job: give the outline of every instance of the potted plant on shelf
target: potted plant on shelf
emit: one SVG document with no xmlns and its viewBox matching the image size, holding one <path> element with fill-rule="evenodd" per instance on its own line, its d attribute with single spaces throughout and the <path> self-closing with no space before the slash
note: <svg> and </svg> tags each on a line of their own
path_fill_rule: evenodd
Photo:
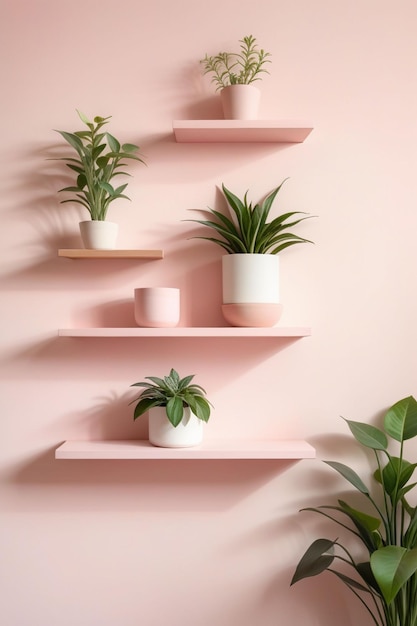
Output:
<svg viewBox="0 0 417 626">
<path fill-rule="evenodd" d="M 143 387 L 144 391 L 130 403 L 137 402 L 134 411 L 134 420 L 149 411 L 149 440 L 151 444 L 161 447 L 189 447 L 200 444 L 203 438 L 203 424 L 209 421 L 211 410 L 211 406 L 206 397 L 206 391 L 199 385 L 192 383 L 195 375 L 191 375 L 181 378 L 175 369 L 171 369 L 169 375 L 162 378 L 151 376 L 144 378 L 152 382 L 141 382 L 135 383 L 131 386 Z"/>
<path fill-rule="evenodd" d="M 204 68 L 204 74 L 212 73 L 212 81 L 216 86 L 216 92 L 219 90 L 225 119 L 257 119 L 260 99 L 260 90 L 252 84 L 261 79 L 261 73 L 269 73 L 265 66 L 270 61 L 270 54 L 257 46 L 255 37 L 249 35 L 240 40 L 240 52 L 221 52 L 214 56 L 207 55 L 200 61 Z"/>
<path fill-rule="evenodd" d="M 268 194 L 262 202 L 254 205 L 248 201 L 248 192 L 240 199 L 222 184 L 222 188 L 231 214 L 231 219 L 217 210 L 209 209 L 209 213 L 216 220 L 189 220 L 207 227 L 216 233 L 215 237 L 204 236 L 196 237 L 210 241 L 218 245 L 228 253 L 222 257 L 222 283 L 223 301 L 222 310 L 225 318 L 232 326 L 274 326 L 278 321 L 282 311 L 279 292 L 279 253 L 293 245 L 310 241 L 287 230 L 310 217 L 298 211 L 286 212 L 268 222 L 271 208 L 275 198 L 287 178 L 281 184 Z"/>
<path fill-rule="evenodd" d="M 352 535 L 357 546 L 355 553 L 339 539 L 318 538 L 314 541 L 299 562 L 291 582 L 293 584 L 307 577 L 318 575 L 327 570 L 338 577 L 362 603 L 377 626 L 417 626 L 417 508 L 409 502 L 408 495 L 417 483 L 410 481 L 417 464 L 404 459 L 404 443 L 417 436 L 417 401 L 410 396 L 397 402 L 385 413 L 382 429 L 360 422 L 345 420 L 357 443 L 374 453 L 375 461 L 374 477 L 376 493 L 363 482 L 359 475 L 348 466 L 338 462 L 326 462 L 365 498 L 367 505 L 363 510 L 355 508 L 342 500 L 338 500 L 338 506 L 330 505 L 303 509 L 321 514 Z M 397 446 L 394 453 L 388 450 L 393 445 Z M 341 570 L 336 567 L 337 563 L 341 564 Z M 353 556 L 359 551 L 360 557 Z"/>
<path fill-rule="evenodd" d="M 118 224 L 106 221 L 107 214 L 110 204 L 120 198 L 129 199 L 124 193 L 127 183 L 114 187 L 111 183 L 116 176 L 129 175 L 120 169 L 126 166 L 125 160 L 130 159 L 144 163 L 143 159 L 138 154 L 139 147 L 130 143 L 121 144 L 113 135 L 102 130 L 103 126 L 107 124 L 111 116 L 105 118 L 96 116 L 92 122 L 82 112 L 76 111 L 87 129 L 73 132 L 57 131 L 77 153 L 76 158 L 64 156 L 57 160 L 66 161 L 66 166 L 76 174 L 75 184 L 62 188 L 58 192 L 69 192 L 76 194 L 60 203 L 76 203 L 81 205 L 89 212 L 91 220 L 80 222 L 80 230 L 85 248 L 106 249 L 114 248 L 117 236 Z"/>
</svg>

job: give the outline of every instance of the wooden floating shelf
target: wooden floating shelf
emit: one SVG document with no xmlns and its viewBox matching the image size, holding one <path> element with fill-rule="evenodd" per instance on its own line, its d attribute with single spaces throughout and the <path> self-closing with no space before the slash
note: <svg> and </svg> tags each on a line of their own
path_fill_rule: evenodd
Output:
<svg viewBox="0 0 417 626">
<path fill-rule="evenodd" d="M 155 259 L 161 259 L 165 256 L 162 250 L 145 250 L 117 249 L 107 250 L 85 249 L 58 249 L 58 256 L 73 259 Z"/>
<path fill-rule="evenodd" d="M 111 460 L 221 460 L 266 460 L 311 459 L 316 457 L 315 449 L 309 444 L 302 440 L 249 440 L 245 441 L 209 440 L 198 446 L 190 448 L 158 448 L 143 440 L 130 441 L 66 441 L 55 450 L 55 458 L 61 460 L 79 460 L 83 459 L 96 460 L 104 459 Z"/>
<path fill-rule="evenodd" d="M 296 121 L 245 120 L 174 120 L 173 129 L 176 141 L 180 143 L 235 142 L 281 143 L 300 143 L 304 141 L 314 128 L 309 123 Z"/>
<path fill-rule="evenodd" d="M 85 328 L 59 329 L 57 334 L 61 337 L 76 337 L 80 338 L 95 337 L 99 337 L 108 338 L 112 337 L 163 338 L 209 337 L 214 338 L 240 337 L 241 338 L 247 337 L 290 338 L 299 338 L 311 335 L 311 329 L 306 327 L 274 327 L 270 328 L 226 327 L 196 327 L 154 328 L 130 327 L 128 328 Z"/>
</svg>

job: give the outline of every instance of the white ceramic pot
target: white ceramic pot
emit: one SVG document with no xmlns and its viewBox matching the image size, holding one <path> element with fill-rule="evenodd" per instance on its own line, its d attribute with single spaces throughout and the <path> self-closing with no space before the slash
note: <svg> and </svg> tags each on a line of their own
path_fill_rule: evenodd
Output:
<svg viewBox="0 0 417 626">
<path fill-rule="evenodd" d="M 134 312 L 137 325 L 143 327 L 174 327 L 178 325 L 180 318 L 180 290 L 176 288 L 154 287 L 134 289 Z"/>
<path fill-rule="evenodd" d="M 222 279 L 223 303 L 280 303 L 279 286 L 279 255 L 265 254 L 247 254 L 227 254 L 222 257 Z"/>
<path fill-rule="evenodd" d="M 270 254 L 229 254 L 222 257 L 222 280 L 223 302 L 222 311 L 225 318 L 232 326 L 272 327 L 279 321 L 282 311 L 279 292 L 279 256 Z"/>
<path fill-rule="evenodd" d="M 223 110 L 224 119 L 253 120 L 258 118 L 260 99 L 260 90 L 251 84 L 247 85 L 238 84 L 228 86 L 222 89 L 220 94 Z"/>
<path fill-rule="evenodd" d="M 184 407 L 184 415 L 182 421 L 175 428 L 168 419 L 166 412 L 166 407 L 154 407 L 149 410 L 149 441 L 153 446 L 174 448 L 179 447 L 190 447 L 201 444 L 203 437 L 203 431 L 204 423 L 193 414 L 189 407 Z"/>
<path fill-rule="evenodd" d="M 79 223 L 81 236 L 85 249 L 95 249 L 99 250 L 104 249 L 115 249 L 118 235 L 118 224 L 112 222 L 99 220 L 87 220 Z"/>
</svg>

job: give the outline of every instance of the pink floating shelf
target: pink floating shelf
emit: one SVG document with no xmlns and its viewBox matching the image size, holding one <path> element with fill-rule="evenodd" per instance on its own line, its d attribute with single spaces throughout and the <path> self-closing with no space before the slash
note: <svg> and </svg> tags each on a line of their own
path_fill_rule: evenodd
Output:
<svg viewBox="0 0 417 626">
<path fill-rule="evenodd" d="M 306 327 L 274 327 L 270 328 L 214 327 L 197 327 L 153 328 L 130 327 L 128 328 L 85 328 L 59 329 L 57 334 L 61 337 L 76 337 L 80 338 L 93 337 L 136 337 L 140 338 L 153 337 L 165 338 L 186 337 L 242 337 L 299 338 L 311 335 L 311 329 Z"/>
<path fill-rule="evenodd" d="M 311 123 L 297 121 L 245 120 L 174 120 L 173 129 L 176 141 L 180 143 L 235 142 L 281 143 L 302 143 L 313 130 Z"/>
<path fill-rule="evenodd" d="M 144 250 L 122 249 L 103 250 L 89 249 L 58 249 L 58 256 L 61 257 L 73 259 L 162 259 L 164 255 L 163 250 Z"/>
<path fill-rule="evenodd" d="M 66 441 L 55 450 L 55 458 L 59 460 L 80 460 L 84 459 L 93 460 L 165 460 L 266 460 L 311 459 L 316 457 L 315 449 L 304 440 L 216 440 L 208 441 L 201 445 L 190 448 L 160 448 L 152 446 L 147 440 L 127 441 Z"/>
</svg>

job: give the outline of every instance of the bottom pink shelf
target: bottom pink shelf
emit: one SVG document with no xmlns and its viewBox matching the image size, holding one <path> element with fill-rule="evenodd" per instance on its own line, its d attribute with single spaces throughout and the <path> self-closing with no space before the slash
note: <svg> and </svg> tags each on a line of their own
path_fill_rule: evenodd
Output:
<svg viewBox="0 0 417 626">
<path fill-rule="evenodd" d="M 267 460 L 315 458 L 315 449 L 309 444 L 302 440 L 209 440 L 198 446 L 190 448 L 160 448 L 152 446 L 147 440 L 129 440 L 125 441 L 66 441 L 55 450 L 55 459 L 70 459 L 74 460 L 89 459 L 129 460 L 152 459 L 156 460 L 173 459 L 213 460 L 228 459 Z"/>
</svg>

